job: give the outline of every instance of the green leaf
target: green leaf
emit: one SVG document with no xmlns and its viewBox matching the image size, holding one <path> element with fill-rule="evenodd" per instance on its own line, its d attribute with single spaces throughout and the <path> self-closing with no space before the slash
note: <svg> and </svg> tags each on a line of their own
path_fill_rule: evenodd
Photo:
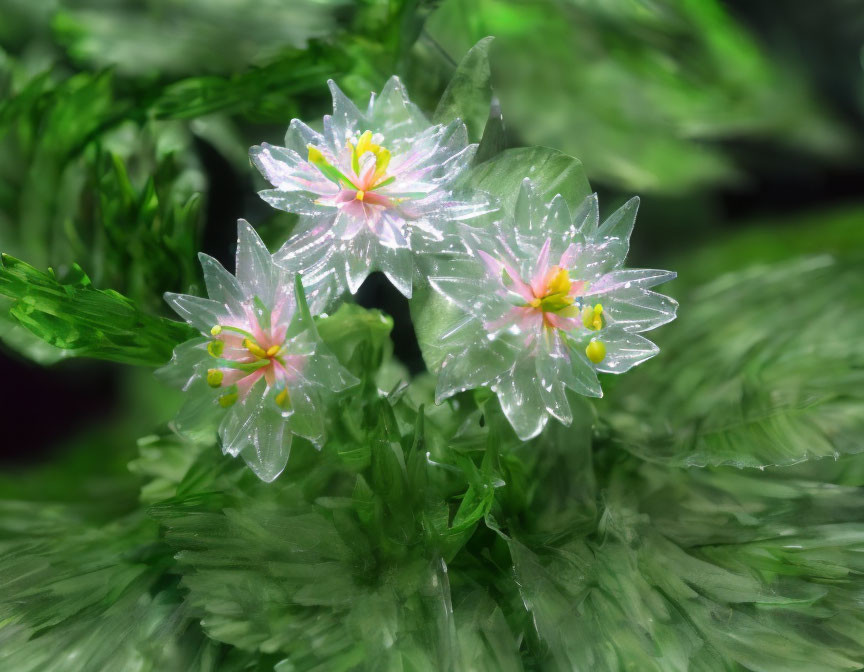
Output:
<svg viewBox="0 0 864 672">
<path fill-rule="evenodd" d="M 457 67 L 441 98 L 433 116 L 433 122 L 437 124 L 447 124 L 458 118 L 464 122 L 468 130 L 469 139 L 474 142 L 479 141 L 484 134 L 484 129 L 490 114 L 490 106 L 492 99 L 491 74 L 489 63 L 489 49 L 494 38 L 490 36 L 478 41 L 469 51 Z"/>
<path fill-rule="evenodd" d="M 620 379 L 605 403 L 610 405 L 606 414 L 617 442 L 635 454 L 650 460 L 685 466 L 724 465 L 755 467 L 793 464 L 804 460 L 863 452 L 864 415 L 860 412 L 864 399 L 864 343 L 859 334 L 864 319 L 864 276 L 860 273 L 861 261 L 836 262 L 827 257 L 811 257 L 773 266 L 758 266 L 719 278 L 682 296 L 680 318 L 660 333 L 661 355 Z"/>
<path fill-rule="evenodd" d="M 499 154 L 506 149 L 507 145 L 506 131 L 503 116 L 498 99 L 494 95 L 490 107 L 489 114 L 477 152 L 475 156 L 474 163 L 479 164 L 488 160 Z"/>
<path fill-rule="evenodd" d="M 556 150 L 543 147 L 509 149 L 473 168 L 464 180 L 473 189 L 488 192 L 500 197 L 506 210 L 512 212 L 522 181 L 530 177 L 538 192 L 548 204 L 556 194 L 562 194 L 571 210 L 579 206 L 585 198 L 592 193 L 580 160 Z"/>
<path fill-rule="evenodd" d="M 43 273 L 23 262 L 4 254 L 0 271 L 0 294 L 15 300 L 9 314 L 35 335 L 53 346 L 66 350 L 73 355 L 156 367 L 168 361 L 175 346 L 197 334 L 185 324 L 151 316 L 140 311 L 132 301 L 112 290 L 95 290 L 81 268 L 74 265 L 66 283 L 60 283 L 52 273 Z"/>
<path fill-rule="evenodd" d="M 355 375 L 362 376 L 375 372 L 389 357 L 392 350 L 392 343 L 390 336 L 393 324 L 392 318 L 376 310 L 367 310 L 355 304 L 342 303 L 334 314 L 324 317 L 316 317 L 315 322 L 318 333 L 322 340 L 344 366 Z"/>
</svg>

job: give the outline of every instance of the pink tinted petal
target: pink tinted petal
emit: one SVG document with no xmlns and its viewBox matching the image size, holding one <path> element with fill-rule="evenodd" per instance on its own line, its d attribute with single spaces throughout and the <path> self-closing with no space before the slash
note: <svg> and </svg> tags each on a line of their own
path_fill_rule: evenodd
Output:
<svg viewBox="0 0 864 672">
<path fill-rule="evenodd" d="M 263 369 L 259 369 L 248 375 L 237 382 L 238 394 L 240 400 L 244 400 L 248 395 L 253 385 L 265 375 Z"/>
<path fill-rule="evenodd" d="M 583 294 L 585 287 L 585 282 L 580 280 L 571 283 L 571 287 L 569 292 L 567 293 L 570 298 L 580 296 Z"/>
<path fill-rule="evenodd" d="M 581 251 L 581 244 L 571 243 L 562 254 L 559 263 L 562 268 L 570 269 L 575 263 Z"/>
<path fill-rule="evenodd" d="M 222 371 L 223 375 L 221 386 L 226 387 L 233 385 L 248 375 L 246 371 L 235 369 L 225 368 L 220 370 Z"/>
<path fill-rule="evenodd" d="M 266 336 L 259 324 L 253 308 L 250 304 L 243 307 L 248 320 L 248 329 L 253 335 L 259 344 L 266 342 Z"/>
<path fill-rule="evenodd" d="M 544 243 L 538 256 L 533 277 L 531 283 L 534 295 L 537 297 L 546 295 L 548 269 L 548 265 L 551 243 L 551 239 L 547 238 Z"/>
<path fill-rule="evenodd" d="M 355 189 L 341 189 L 335 197 L 334 200 L 337 203 L 347 203 L 356 200 L 356 193 L 357 193 Z"/>
<path fill-rule="evenodd" d="M 390 208 L 394 205 L 391 199 L 386 196 L 373 191 L 367 191 L 364 195 L 363 201 L 365 205 L 380 206 Z"/>
<path fill-rule="evenodd" d="M 478 255 L 486 267 L 491 277 L 495 279 L 500 279 L 501 270 L 503 266 L 501 262 L 495 259 L 482 250 L 477 250 Z"/>
</svg>

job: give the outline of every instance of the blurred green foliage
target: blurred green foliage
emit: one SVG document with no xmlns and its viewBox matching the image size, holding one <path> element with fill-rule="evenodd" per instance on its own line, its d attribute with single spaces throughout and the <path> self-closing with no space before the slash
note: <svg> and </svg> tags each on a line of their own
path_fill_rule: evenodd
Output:
<svg viewBox="0 0 864 672">
<path fill-rule="evenodd" d="M 437 120 L 463 116 L 484 160 L 471 177 L 508 199 L 531 164 L 550 193 L 562 191 L 574 204 L 594 186 L 647 193 L 652 225 L 644 234 L 665 257 L 650 262 L 676 269 L 680 319 L 660 331 L 661 355 L 625 376 L 604 382 L 606 400 L 571 399 L 577 419 L 569 429 L 554 423 L 532 443 L 519 444 L 490 394 L 479 390 L 435 407 L 431 376 L 409 378 L 389 339 L 395 316 L 349 304 L 316 321 L 321 338 L 363 385 L 331 407 L 323 452 L 298 439 L 286 473 L 268 486 L 220 451 L 211 436 L 183 442 L 164 424 L 179 402 L 144 370 L 120 369 L 120 412 L 63 441 L 63 451 L 46 464 L 0 476 L 0 668 L 18 671 L 463 670 L 852 671 L 864 665 L 861 613 L 864 365 L 861 257 L 864 214 L 860 202 L 797 213 L 776 199 L 734 228 L 710 228 L 717 189 L 754 179 L 737 151 L 742 141 L 782 150 L 802 165 L 854 165 L 861 141 L 854 114 L 817 95 L 812 75 L 826 66 L 800 62 L 747 28 L 725 4 L 710 0 L 443 0 L 139 2 L 1 0 L 0 33 L 0 340 L 14 355 L 44 364 L 78 355 L 146 365 L 161 364 L 189 331 L 163 314 L 162 293 L 200 285 L 194 253 L 234 231 L 234 216 L 257 207 L 245 149 L 254 142 L 279 140 L 291 116 L 318 119 L 326 110 L 328 76 L 359 100 L 394 72 L 404 77 L 413 98 Z M 812 9 L 767 7 L 781 35 L 784 17 L 827 14 L 853 41 L 864 12 L 832 0 Z M 275 239 L 284 238 L 291 221 L 263 210 L 252 220 Z M 48 422 L 62 403 L 50 389 L 32 403 Z M 861 66 L 854 63 L 845 99 L 861 106 Z M 428 340 L 421 311 L 414 313 L 418 337 Z M 228 212 L 232 187 L 243 212 Z"/>
<path fill-rule="evenodd" d="M 524 143 L 552 146 L 582 159 L 593 179 L 625 189 L 646 192 L 682 193 L 703 186 L 742 179 L 730 157 L 715 142 L 725 138 L 757 137 L 801 147 L 815 153 L 841 157 L 848 152 L 851 137 L 835 117 L 814 98 L 800 74 L 775 60 L 714 0 L 659 1 L 558 0 L 446 0 L 426 25 L 429 35 L 450 54 L 460 54 L 485 35 L 496 35 L 495 78 L 512 133 Z"/>
</svg>

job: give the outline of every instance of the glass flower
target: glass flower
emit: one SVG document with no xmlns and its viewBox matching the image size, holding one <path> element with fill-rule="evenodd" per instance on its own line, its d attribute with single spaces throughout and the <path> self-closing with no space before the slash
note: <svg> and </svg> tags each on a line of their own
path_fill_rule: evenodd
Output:
<svg viewBox="0 0 864 672">
<path fill-rule="evenodd" d="M 364 113 L 330 80 L 334 113 L 323 118 L 323 133 L 318 133 L 296 118 L 291 123 L 282 148 L 265 143 L 250 149 L 251 160 L 275 189 L 260 192 L 261 197 L 272 206 L 302 216 L 291 239 L 274 257 L 289 270 L 302 273 L 307 288 L 329 281 L 336 290 L 355 292 L 371 271 L 381 270 L 406 298 L 412 296 L 413 252 L 445 251 L 460 248 L 454 228 L 448 230 L 448 223 L 489 210 L 489 204 L 480 196 L 462 202 L 450 190 L 456 178 L 469 167 L 478 146 L 469 143 L 465 125 L 458 119 L 446 125 L 432 125 L 409 99 L 398 77 L 391 77 L 378 97 L 373 94 Z"/>
<path fill-rule="evenodd" d="M 472 259 L 453 262 L 446 273 L 430 278 L 430 285 L 451 303 L 457 315 L 442 337 L 436 396 L 438 402 L 459 391 L 482 386 L 490 387 L 498 396 L 504 412 L 520 438 L 526 440 L 538 434 L 551 416 L 568 425 L 573 420 L 564 387 L 586 396 L 603 396 L 596 372 L 621 373 L 655 355 L 659 348 L 639 334 L 675 319 L 676 301 L 649 289 L 676 276 L 673 272 L 623 268 L 639 200 L 632 199 L 600 225 L 596 195 L 588 197 L 573 215 L 560 194 L 546 205 L 528 180 L 522 183 L 513 213 L 483 229 L 463 226 L 463 237 Z"/>
<path fill-rule="evenodd" d="M 246 221 L 238 222 L 238 244 L 236 258 L 236 277 L 227 272 L 216 260 L 204 254 L 199 255 L 209 298 L 169 293 L 164 298 L 183 319 L 203 334 L 177 347 L 169 364 L 158 372 L 166 381 L 187 390 L 189 398 L 172 424 L 179 434 L 193 435 L 211 420 L 218 421 L 218 431 L 224 453 L 241 456 L 263 481 L 272 481 L 281 473 L 287 462 L 293 435 L 299 435 L 320 446 L 325 438 L 321 396 L 345 389 L 358 382 L 319 341 L 300 280 L 277 266 L 260 238 Z M 314 295 L 309 298 L 313 306 L 321 301 Z"/>
</svg>

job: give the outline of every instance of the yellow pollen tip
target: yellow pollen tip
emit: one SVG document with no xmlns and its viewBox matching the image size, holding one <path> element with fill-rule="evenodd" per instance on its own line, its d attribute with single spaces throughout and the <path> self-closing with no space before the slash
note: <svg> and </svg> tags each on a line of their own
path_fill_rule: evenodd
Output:
<svg viewBox="0 0 864 672">
<path fill-rule="evenodd" d="M 280 348 L 280 346 L 276 345 L 274 345 L 267 349 L 266 354 L 267 357 L 272 357 L 278 353 Z"/>
<path fill-rule="evenodd" d="M 212 356 L 216 358 L 220 357 L 224 349 L 224 341 L 215 340 L 208 343 L 207 347 L 208 353 Z"/>
<path fill-rule="evenodd" d="M 597 364 L 601 362 L 606 357 L 606 348 L 603 342 L 596 340 L 592 340 L 587 346 L 585 351 L 588 358 L 592 363 Z"/>
<path fill-rule="evenodd" d="M 277 405 L 286 410 L 290 405 L 290 397 L 287 388 L 285 388 L 277 394 L 275 398 Z"/>
<path fill-rule="evenodd" d="M 234 392 L 220 396 L 218 400 L 219 405 L 223 408 L 227 408 L 233 405 L 238 399 L 238 393 Z"/>
<path fill-rule="evenodd" d="M 223 380 L 223 372 L 218 369 L 209 369 L 206 378 L 208 385 L 215 388 L 220 387 Z"/>
<path fill-rule="evenodd" d="M 363 201 L 365 196 L 365 192 L 361 190 L 358 190 L 355 195 L 355 199 L 361 201 Z"/>
<path fill-rule="evenodd" d="M 243 342 L 244 347 L 252 354 L 256 357 L 260 359 L 267 357 L 266 351 L 257 344 L 250 339 L 246 338 Z"/>
<path fill-rule="evenodd" d="M 534 308 L 539 308 L 541 304 L 541 299 L 535 297 L 530 301 L 529 305 Z"/>
<path fill-rule="evenodd" d="M 216 325 L 211 328 L 210 333 L 214 336 L 218 336 L 222 331 L 222 326 L 220 325 Z"/>
</svg>

